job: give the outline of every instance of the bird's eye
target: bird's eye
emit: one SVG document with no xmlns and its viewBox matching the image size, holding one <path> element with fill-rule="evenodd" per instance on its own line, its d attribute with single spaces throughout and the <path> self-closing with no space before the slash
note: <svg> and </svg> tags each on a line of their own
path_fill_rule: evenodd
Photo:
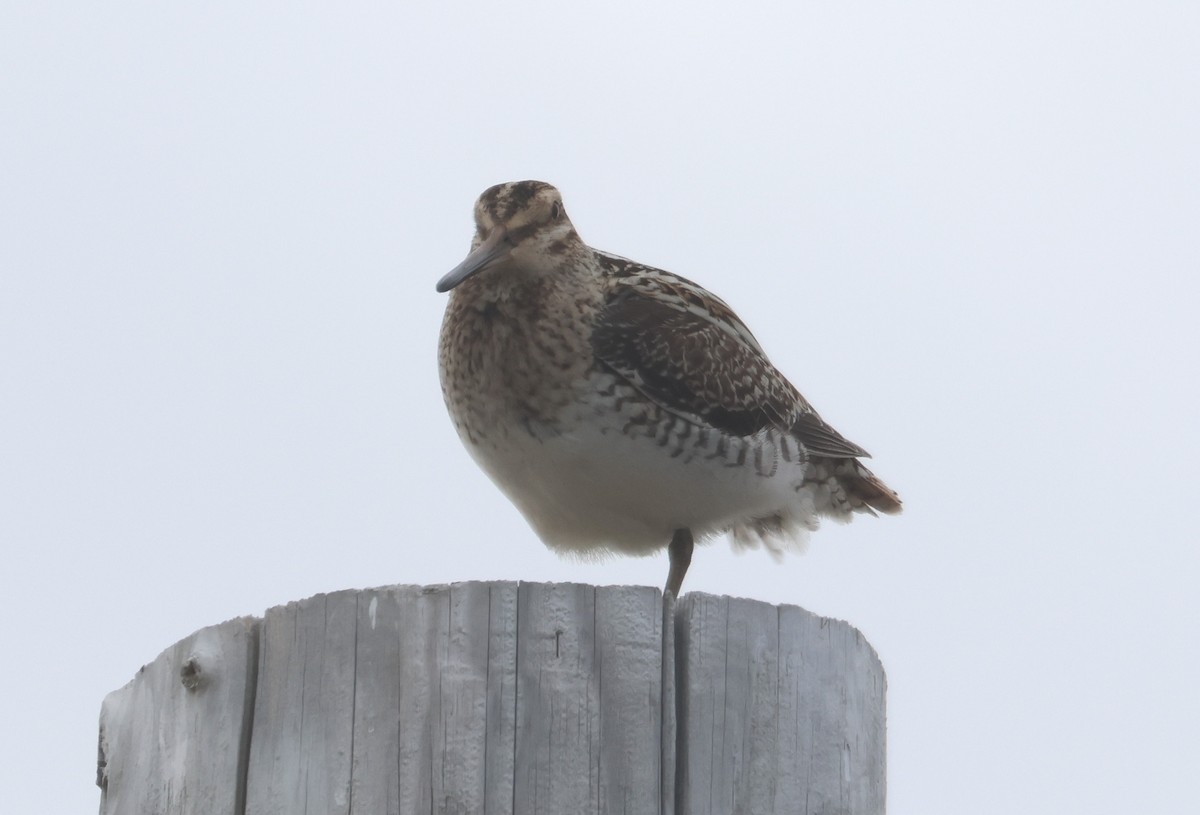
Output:
<svg viewBox="0 0 1200 815">
<path fill-rule="evenodd" d="M 556 221 L 561 217 L 562 213 L 562 207 L 559 202 L 555 201 L 552 205 L 550 213 L 551 219 Z"/>
</svg>

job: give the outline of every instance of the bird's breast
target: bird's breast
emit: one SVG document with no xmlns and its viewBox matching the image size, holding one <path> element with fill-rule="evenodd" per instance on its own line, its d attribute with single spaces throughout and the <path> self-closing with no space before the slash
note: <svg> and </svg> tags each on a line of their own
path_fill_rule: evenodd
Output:
<svg viewBox="0 0 1200 815">
<path fill-rule="evenodd" d="M 593 358 L 587 338 L 591 335 L 584 318 L 576 309 L 525 299 L 483 300 L 452 297 L 442 327 L 439 349 L 439 367 L 444 398 L 461 436 L 467 444 L 494 445 L 513 432 L 537 436 L 554 432 L 565 410 L 579 399 L 581 389 L 586 387 Z"/>
</svg>

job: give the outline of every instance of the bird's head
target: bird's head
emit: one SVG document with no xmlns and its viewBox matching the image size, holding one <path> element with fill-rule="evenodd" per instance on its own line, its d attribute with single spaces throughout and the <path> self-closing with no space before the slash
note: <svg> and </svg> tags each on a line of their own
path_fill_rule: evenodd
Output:
<svg viewBox="0 0 1200 815">
<path fill-rule="evenodd" d="M 521 181 L 501 184 L 491 187 L 482 194 L 475 205 L 476 232 L 469 256 L 437 282 L 437 292 L 449 291 L 470 278 L 490 270 L 507 268 L 516 269 L 535 275 L 555 269 L 582 244 L 564 209 L 561 194 L 553 185 L 538 181 Z"/>
</svg>

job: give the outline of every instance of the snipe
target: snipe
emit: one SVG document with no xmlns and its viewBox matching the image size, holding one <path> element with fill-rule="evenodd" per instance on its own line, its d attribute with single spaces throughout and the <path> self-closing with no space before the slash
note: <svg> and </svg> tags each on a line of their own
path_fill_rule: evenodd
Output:
<svg viewBox="0 0 1200 815">
<path fill-rule="evenodd" d="M 830 427 L 772 364 L 746 326 L 721 299 L 682 277 L 588 247 L 575 231 L 556 188 L 540 181 L 500 184 L 485 191 L 475 205 L 476 233 L 470 255 L 437 283 L 438 292 L 451 292 L 441 332 L 439 358 L 442 389 L 451 417 L 467 449 L 551 549 L 587 556 L 608 553 L 647 555 L 667 546 L 671 565 L 665 591 L 678 595 L 696 540 L 730 531 L 736 546 L 764 546 L 775 555 L 800 545 L 822 516 L 848 521 L 854 512 L 899 513 L 901 499 L 858 460 L 868 453 Z"/>
</svg>

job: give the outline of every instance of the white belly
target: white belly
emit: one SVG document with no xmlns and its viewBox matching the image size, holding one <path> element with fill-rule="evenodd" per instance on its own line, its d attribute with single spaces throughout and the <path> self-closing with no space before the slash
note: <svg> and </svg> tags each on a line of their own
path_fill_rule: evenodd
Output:
<svg viewBox="0 0 1200 815">
<path fill-rule="evenodd" d="M 770 439 L 739 440 L 726 437 L 723 450 L 718 451 L 715 432 L 705 446 L 661 442 L 652 437 L 628 435 L 604 423 L 582 423 L 573 430 L 541 439 L 522 431 L 512 432 L 499 447 L 466 445 L 481 466 L 522 512 L 543 541 L 553 549 L 587 556 L 615 552 L 645 556 L 665 547 L 676 529 L 689 528 L 697 539 L 724 532 L 744 521 L 776 515 L 804 514 L 805 497 L 802 489 L 804 464 L 784 460 Z M 811 518 L 799 518 L 799 527 L 812 527 Z"/>
</svg>

